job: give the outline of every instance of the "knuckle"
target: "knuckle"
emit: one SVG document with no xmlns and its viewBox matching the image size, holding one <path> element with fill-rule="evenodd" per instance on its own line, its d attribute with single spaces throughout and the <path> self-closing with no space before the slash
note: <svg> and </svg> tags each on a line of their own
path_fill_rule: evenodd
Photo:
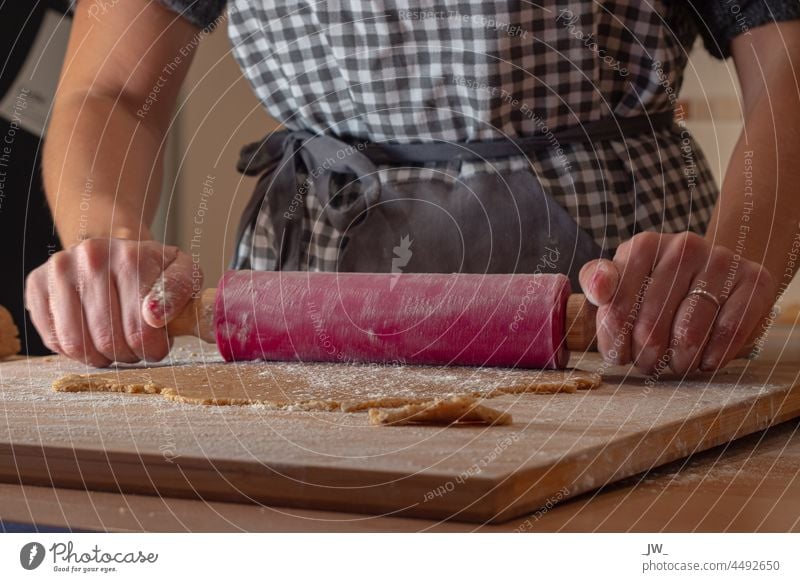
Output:
<svg viewBox="0 0 800 582">
<path fill-rule="evenodd" d="M 176 247 L 151 241 L 147 241 L 147 243 L 140 244 L 138 249 L 140 254 L 147 262 L 157 266 L 159 270 L 163 269 L 166 265 L 173 262 L 178 255 Z"/>
<path fill-rule="evenodd" d="M 598 311 L 599 316 L 599 321 L 603 329 L 611 333 L 615 333 L 621 326 L 625 318 L 619 306 L 615 305 L 611 305 L 606 307 L 605 307 L 600 311 Z"/>
<path fill-rule="evenodd" d="M 730 272 L 732 267 L 734 264 L 734 253 L 725 247 L 717 246 L 711 250 L 711 252 L 708 263 L 708 271 L 716 276 L 725 276 Z"/>
<path fill-rule="evenodd" d="M 631 278 L 634 274 L 638 274 L 644 272 L 650 272 L 653 266 L 653 261 L 654 261 L 652 253 L 646 252 L 638 252 L 642 249 L 637 249 L 637 252 L 634 252 L 629 255 L 622 270 L 622 276 Z M 644 287 L 648 286 L 646 281 L 643 284 Z"/>
<path fill-rule="evenodd" d="M 642 256 L 643 253 L 650 255 L 650 250 L 657 247 L 661 238 L 659 234 L 651 231 L 645 231 L 635 235 L 618 246 L 614 257 L 623 261 L 628 262 Z"/>
<path fill-rule="evenodd" d="M 119 350 L 120 346 L 115 341 L 115 337 L 111 334 L 104 331 L 98 334 L 94 341 L 96 347 L 99 352 L 107 356 L 115 354 L 115 352 Z"/>
<path fill-rule="evenodd" d="M 62 251 L 53 255 L 48 262 L 48 275 L 52 276 L 59 279 L 70 276 L 72 272 L 73 262 L 68 253 Z"/>
<path fill-rule="evenodd" d="M 759 265 L 755 264 L 745 265 L 740 274 L 737 287 L 744 293 L 743 301 L 746 309 L 767 310 L 773 303 L 776 290 L 776 285 L 773 277 L 766 269 Z"/>
<path fill-rule="evenodd" d="M 624 260 L 629 255 L 631 247 L 631 243 L 632 239 L 628 239 L 617 246 L 617 247 L 614 253 L 614 258 L 618 260 Z"/>
<path fill-rule="evenodd" d="M 97 271 L 106 268 L 108 264 L 108 243 L 106 240 L 94 238 L 85 240 L 76 248 L 83 264 L 86 267 L 91 271 Z"/>
<path fill-rule="evenodd" d="M 652 313 L 648 311 L 639 313 L 636 319 L 636 323 L 633 332 L 633 337 L 634 341 L 641 345 L 654 345 L 658 344 L 658 335 L 661 319 L 658 313 Z"/>
<path fill-rule="evenodd" d="M 115 252 L 119 261 L 126 266 L 138 265 L 141 259 L 141 254 L 139 245 L 131 243 L 133 241 L 123 241 L 123 244 L 119 244 Z"/>
<path fill-rule="evenodd" d="M 695 233 L 689 232 L 678 234 L 676 241 L 680 246 L 682 256 L 687 260 L 691 261 L 702 260 L 707 258 L 709 252 L 708 245 L 704 239 Z"/>
<path fill-rule="evenodd" d="M 754 285 L 757 292 L 772 294 L 775 289 L 775 285 L 774 278 L 767 269 L 759 265 L 753 277 L 754 279 Z"/>
<path fill-rule="evenodd" d="M 114 270 L 120 278 L 125 279 L 138 281 L 142 268 L 142 257 L 135 245 L 125 245 L 116 252 Z"/>
<path fill-rule="evenodd" d="M 686 262 L 686 256 L 674 247 L 670 245 L 663 254 L 659 258 L 658 271 L 664 282 L 669 282 L 672 286 L 679 278 L 681 265 Z"/>
<path fill-rule="evenodd" d="M 705 245 L 705 239 L 701 236 L 691 231 L 683 231 L 675 235 L 677 239 L 681 241 L 685 245 L 689 246 L 700 245 Z"/>
<path fill-rule="evenodd" d="M 655 232 L 649 231 L 645 231 L 634 236 L 632 240 L 634 245 L 654 246 L 660 243 L 661 235 Z"/>
<path fill-rule="evenodd" d="M 168 261 L 172 261 L 176 259 L 180 252 L 180 248 L 174 245 L 169 245 L 157 243 L 153 243 L 154 254 L 158 255 L 159 257 L 162 256 Z"/>
<path fill-rule="evenodd" d="M 724 246 L 720 245 L 714 245 L 711 250 L 711 256 L 712 260 L 718 262 L 722 264 L 726 267 L 730 265 L 734 260 L 735 254 L 732 250 Z"/>
</svg>

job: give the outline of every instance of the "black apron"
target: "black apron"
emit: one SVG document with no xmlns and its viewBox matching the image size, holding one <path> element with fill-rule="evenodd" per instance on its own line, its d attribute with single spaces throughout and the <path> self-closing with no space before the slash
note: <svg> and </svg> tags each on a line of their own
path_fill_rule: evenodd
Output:
<svg viewBox="0 0 800 582">
<path fill-rule="evenodd" d="M 273 230 L 279 270 L 301 270 L 302 216 L 297 203 L 303 198 L 296 181 L 298 169 L 308 173 L 328 221 L 346 235 L 344 245 L 339 250 L 336 269 L 343 272 L 567 273 L 575 290 L 579 290 L 578 271 L 587 261 L 608 255 L 542 187 L 531 171 L 519 171 L 504 175 L 481 173 L 455 184 L 427 180 L 380 184 L 377 166 L 500 159 L 544 149 L 605 140 L 624 140 L 626 136 L 658 132 L 675 124 L 671 111 L 647 116 L 605 119 L 530 137 L 492 141 L 455 143 L 351 143 L 326 135 L 317 135 L 304 131 L 279 131 L 243 148 L 237 169 L 245 174 L 261 176 L 241 219 L 237 242 L 265 204 Z M 361 181 L 359 196 L 340 201 L 336 186 L 351 180 Z"/>
</svg>

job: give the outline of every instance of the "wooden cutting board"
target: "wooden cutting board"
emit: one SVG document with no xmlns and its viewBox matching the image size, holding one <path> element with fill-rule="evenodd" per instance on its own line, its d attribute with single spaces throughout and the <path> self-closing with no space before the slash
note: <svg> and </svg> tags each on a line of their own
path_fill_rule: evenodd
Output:
<svg viewBox="0 0 800 582">
<path fill-rule="evenodd" d="M 605 385 L 597 390 L 572 394 L 506 396 L 492 400 L 493 406 L 510 409 L 515 423 L 501 427 L 370 427 L 365 414 L 277 411 L 256 407 L 204 407 L 169 402 L 157 396 L 113 394 L 64 394 L 51 392 L 50 383 L 62 374 L 86 372 L 80 365 L 53 357 L 0 363 L 0 481 L 89 489 L 383 514 L 399 514 L 474 522 L 505 521 L 623 478 L 800 415 L 798 367 L 739 361 L 718 374 L 697 376 L 687 380 L 661 378 L 655 385 L 624 367 L 604 369 Z M 189 356 L 185 345 L 173 353 L 179 366 L 199 366 L 208 354 L 208 345 Z M 571 365 L 593 371 L 602 365 L 596 355 L 580 355 Z"/>
</svg>

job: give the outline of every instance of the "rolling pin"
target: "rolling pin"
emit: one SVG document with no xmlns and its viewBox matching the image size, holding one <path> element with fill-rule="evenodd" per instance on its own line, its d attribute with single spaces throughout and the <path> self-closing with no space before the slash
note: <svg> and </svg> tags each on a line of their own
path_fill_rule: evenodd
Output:
<svg viewBox="0 0 800 582">
<path fill-rule="evenodd" d="M 404 363 L 411 364 L 565 368 L 571 350 L 592 350 L 595 337 L 595 308 L 580 294 L 571 294 L 568 277 L 558 274 L 405 274 L 229 271 L 223 276 L 217 289 L 205 289 L 166 327 L 170 336 L 193 335 L 216 344 L 226 361 L 243 360 Z"/>
</svg>

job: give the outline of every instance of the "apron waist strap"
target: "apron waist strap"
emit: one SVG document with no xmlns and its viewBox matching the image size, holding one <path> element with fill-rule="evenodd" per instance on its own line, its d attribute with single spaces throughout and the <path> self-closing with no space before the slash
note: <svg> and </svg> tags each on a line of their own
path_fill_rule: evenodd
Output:
<svg viewBox="0 0 800 582">
<path fill-rule="evenodd" d="M 302 130 L 295 131 L 284 130 L 271 133 L 260 141 L 249 144 L 242 149 L 237 166 L 238 171 L 247 175 L 259 175 L 281 158 L 292 142 L 326 138 L 335 140 L 348 156 L 348 150 L 354 150 L 366 156 L 373 164 L 380 165 L 432 163 L 445 163 L 455 161 L 480 161 L 517 156 L 561 145 L 626 139 L 634 135 L 644 135 L 673 127 L 675 119 L 671 110 L 654 114 L 631 117 L 610 117 L 554 130 L 544 129 L 537 135 L 525 137 L 471 142 L 436 142 L 394 143 L 352 142 Z"/>
<path fill-rule="evenodd" d="M 674 121 L 672 111 L 627 118 L 607 118 L 551 131 L 545 127 L 539 134 L 527 137 L 490 140 L 475 142 L 424 142 L 407 144 L 377 143 L 368 143 L 364 149 L 364 153 L 375 165 L 385 165 L 409 163 L 429 163 L 459 161 L 480 161 L 524 155 L 529 152 L 540 151 L 547 148 L 556 148 L 568 144 L 582 143 L 586 144 L 599 141 L 614 140 L 622 140 L 633 135 L 646 134 L 671 127 Z"/>
</svg>

